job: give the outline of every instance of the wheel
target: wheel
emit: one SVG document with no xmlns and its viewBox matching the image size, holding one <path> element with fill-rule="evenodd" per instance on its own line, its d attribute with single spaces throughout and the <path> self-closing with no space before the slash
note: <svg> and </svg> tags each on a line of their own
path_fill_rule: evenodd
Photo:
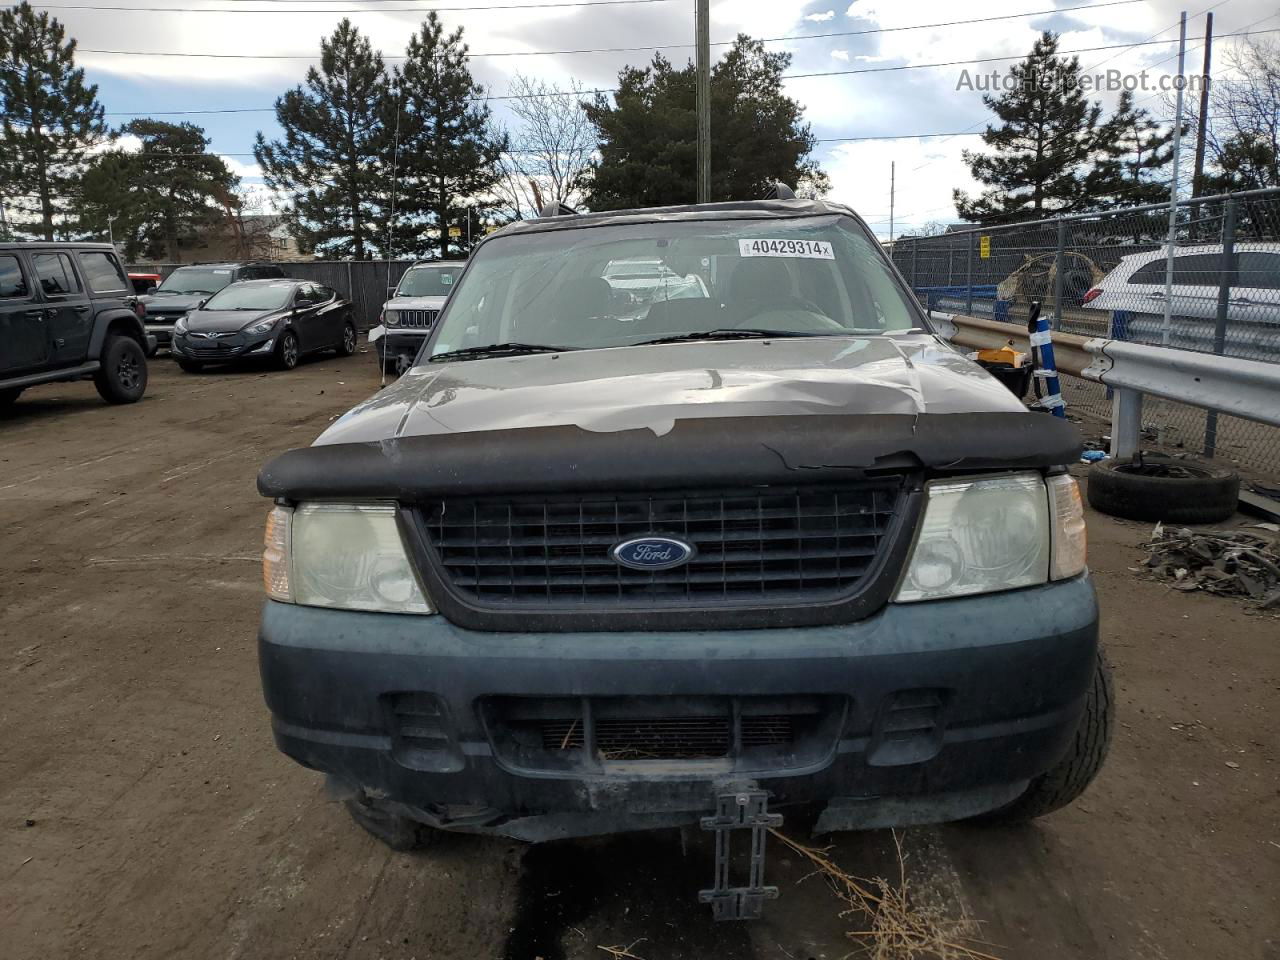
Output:
<svg viewBox="0 0 1280 960">
<path fill-rule="evenodd" d="M 1092 684 L 1088 696 L 1085 710 L 1067 754 L 1052 768 L 1032 781 L 1020 796 L 1005 806 L 979 818 L 984 821 L 1017 822 L 1040 817 L 1068 805 L 1080 796 L 1096 777 L 1107 754 L 1114 722 L 1114 698 L 1110 668 L 1099 650 Z"/>
<path fill-rule="evenodd" d="M 354 324 L 348 320 L 343 329 L 342 339 L 338 349 L 339 355 L 344 356 L 351 356 L 356 352 L 358 336 Z"/>
<path fill-rule="evenodd" d="M 101 353 L 101 367 L 94 376 L 95 385 L 101 397 L 109 403 L 117 404 L 132 403 L 140 400 L 146 389 L 148 374 L 144 349 L 134 338 L 124 335 L 109 335 Z"/>
<path fill-rule="evenodd" d="M 297 366 L 299 359 L 299 346 L 296 334 L 292 331 L 286 330 L 280 336 L 276 349 L 276 360 L 279 367 L 285 370 L 292 370 Z"/>
<path fill-rule="evenodd" d="M 362 795 L 345 800 L 345 805 L 352 819 L 361 827 L 392 849 L 401 852 L 420 849 L 429 843 L 430 828 L 411 819 L 389 811 L 372 803 Z"/>
<path fill-rule="evenodd" d="M 1233 470 L 1200 460 L 1172 458 L 1160 455 L 1146 455 L 1133 462 L 1101 461 L 1092 465 L 1088 477 L 1088 499 L 1091 506 L 1100 512 L 1126 519 L 1180 523 L 1212 523 L 1228 519 L 1236 512 L 1239 493 L 1239 475 Z"/>
<path fill-rule="evenodd" d="M 160 348 L 158 342 L 155 346 L 150 346 L 145 352 L 146 359 L 152 359 L 157 356 Z"/>
<path fill-rule="evenodd" d="M 0 390 L 0 410 L 4 409 L 14 404 L 19 397 L 23 393 L 23 388 L 6 388 Z"/>
<path fill-rule="evenodd" d="M 201 372 L 204 368 L 204 364 L 198 361 L 181 359 L 177 361 L 179 366 L 184 372 L 195 374 Z"/>
</svg>

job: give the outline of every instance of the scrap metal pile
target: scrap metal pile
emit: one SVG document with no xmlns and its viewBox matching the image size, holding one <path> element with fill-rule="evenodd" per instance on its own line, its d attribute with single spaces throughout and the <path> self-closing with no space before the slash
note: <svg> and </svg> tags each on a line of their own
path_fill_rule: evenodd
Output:
<svg viewBox="0 0 1280 960">
<path fill-rule="evenodd" d="M 1167 528 L 1157 523 L 1150 542 L 1143 546 L 1148 554 L 1145 564 L 1156 578 L 1170 583 L 1174 589 L 1185 591 L 1201 590 L 1220 595 L 1248 597 L 1263 609 L 1280 609 L 1280 533 L 1273 524 L 1263 524 L 1247 529 L 1196 531 L 1185 528 Z"/>
</svg>

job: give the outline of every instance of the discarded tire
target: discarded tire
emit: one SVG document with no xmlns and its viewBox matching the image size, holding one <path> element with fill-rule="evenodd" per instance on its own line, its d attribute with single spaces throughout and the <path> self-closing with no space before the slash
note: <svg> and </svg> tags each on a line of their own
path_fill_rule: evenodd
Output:
<svg viewBox="0 0 1280 960">
<path fill-rule="evenodd" d="M 1092 685 L 1087 698 L 1085 709 L 1068 752 L 1055 766 L 1031 781 L 1025 791 L 1014 801 L 977 819 L 989 822 L 1018 822 L 1037 818 L 1068 805 L 1080 796 L 1096 777 L 1108 752 L 1114 721 L 1114 697 L 1110 669 L 1101 651 L 1099 651 Z"/>
<path fill-rule="evenodd" d="M 1228 519 L 1236 511 L 1239 493 L 1239 475 L 1233 470 L 1203 461 L 1172 458 L 1160 455 L 1148 455 L 1136 462 L 1104 461 L 1093 464 L 1088 474 L 1088 500 L 1091 506 L 1100 512 L 1127 519 L 1184 523 L 1213 523 Z"/>
</svg>

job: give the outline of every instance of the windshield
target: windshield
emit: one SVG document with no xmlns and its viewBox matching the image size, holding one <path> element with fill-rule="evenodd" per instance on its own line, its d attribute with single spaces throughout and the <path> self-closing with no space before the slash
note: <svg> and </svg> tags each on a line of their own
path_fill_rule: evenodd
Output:
<svg viewBox="0 0 1280 960">
<path fill-rule="evenodd" d="M 228 286 L 209 300 L 205 305 L 204 310 L 269 310 L 283 308 L 289 301 L 294 289 L 294 284 L 289 282 L 245 283 L 241 282 Z"/>
<path fill-rule="evenodd" d="M 464 282 L 446 307 L 431 356 L 492 344 L 552 345 L 581 349 L 634 345 L 664 338 L 763 330 L 776 335 L 873 335 L 919 327 L 919 315 L 873 239 L 848 217 L 832 215 L 789 220 L 679 221 L 553 231 L 494 239 L 480 248 Z"/>
<path fill-rule="evenodd" d="M 454 282 L 463 270 L 462 265 L 452 266 L 412 267 L 404 274 L 396 291 L 396 296 L 432 296 L 447 297 L 452 291 Z"/>
<path fill-rule="evenodd" d="M 233 270 L 229 267 L 184 267 L 176 270 L 159 285 L 157 292 L 177 295 L 200 294 L 214 294 L 233 281 Z"/>
</svg>

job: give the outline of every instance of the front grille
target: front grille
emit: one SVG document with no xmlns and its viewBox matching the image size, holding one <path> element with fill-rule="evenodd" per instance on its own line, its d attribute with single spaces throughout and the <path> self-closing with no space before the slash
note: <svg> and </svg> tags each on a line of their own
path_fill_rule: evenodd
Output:
<svg viewBox="0 0 1280 960">
<path fill-rule="evenodd" d="M 746 601 L 813 600 L 842 597 L 856 590 L 881 551 L 899 502 L 901 482 L 882 480 L 853 486 L 712 491 L 651 495 L 638 494 L 592 495 L 570 498 L 452 498 L 422 505 L 421 512 L 439 573 L 460 593 L 481 605 L 501 607 L 696 605 L 719 599 Z M 611 547 L 632 537 L 665 534 L 683 539 L 696 547 L 696 555 L 684 565 L 666 570 L 633 570 L 610 558 Z"/>
<path fill-rule="evenodd" d="M 430 329 L 439 315 L 439 310 L 396 310 L 399 321 L 399 326 L 406 328 Z"/>
<path fill-rule="evenodd" d="M 741 769 L 785 768 L 810 764 L 827 754 L 843 720 L 846 702 L 840 697 L 793 696 L 789 697 L 677 697 L 550 699 L 497 697 L 484 700 L 481 708 L 497 754 L 516 766 L 529 769 L 564 770 L 594 767 L 607 770 L 609 764 L 659 760 L 728 760 Z"/>
</svg>

